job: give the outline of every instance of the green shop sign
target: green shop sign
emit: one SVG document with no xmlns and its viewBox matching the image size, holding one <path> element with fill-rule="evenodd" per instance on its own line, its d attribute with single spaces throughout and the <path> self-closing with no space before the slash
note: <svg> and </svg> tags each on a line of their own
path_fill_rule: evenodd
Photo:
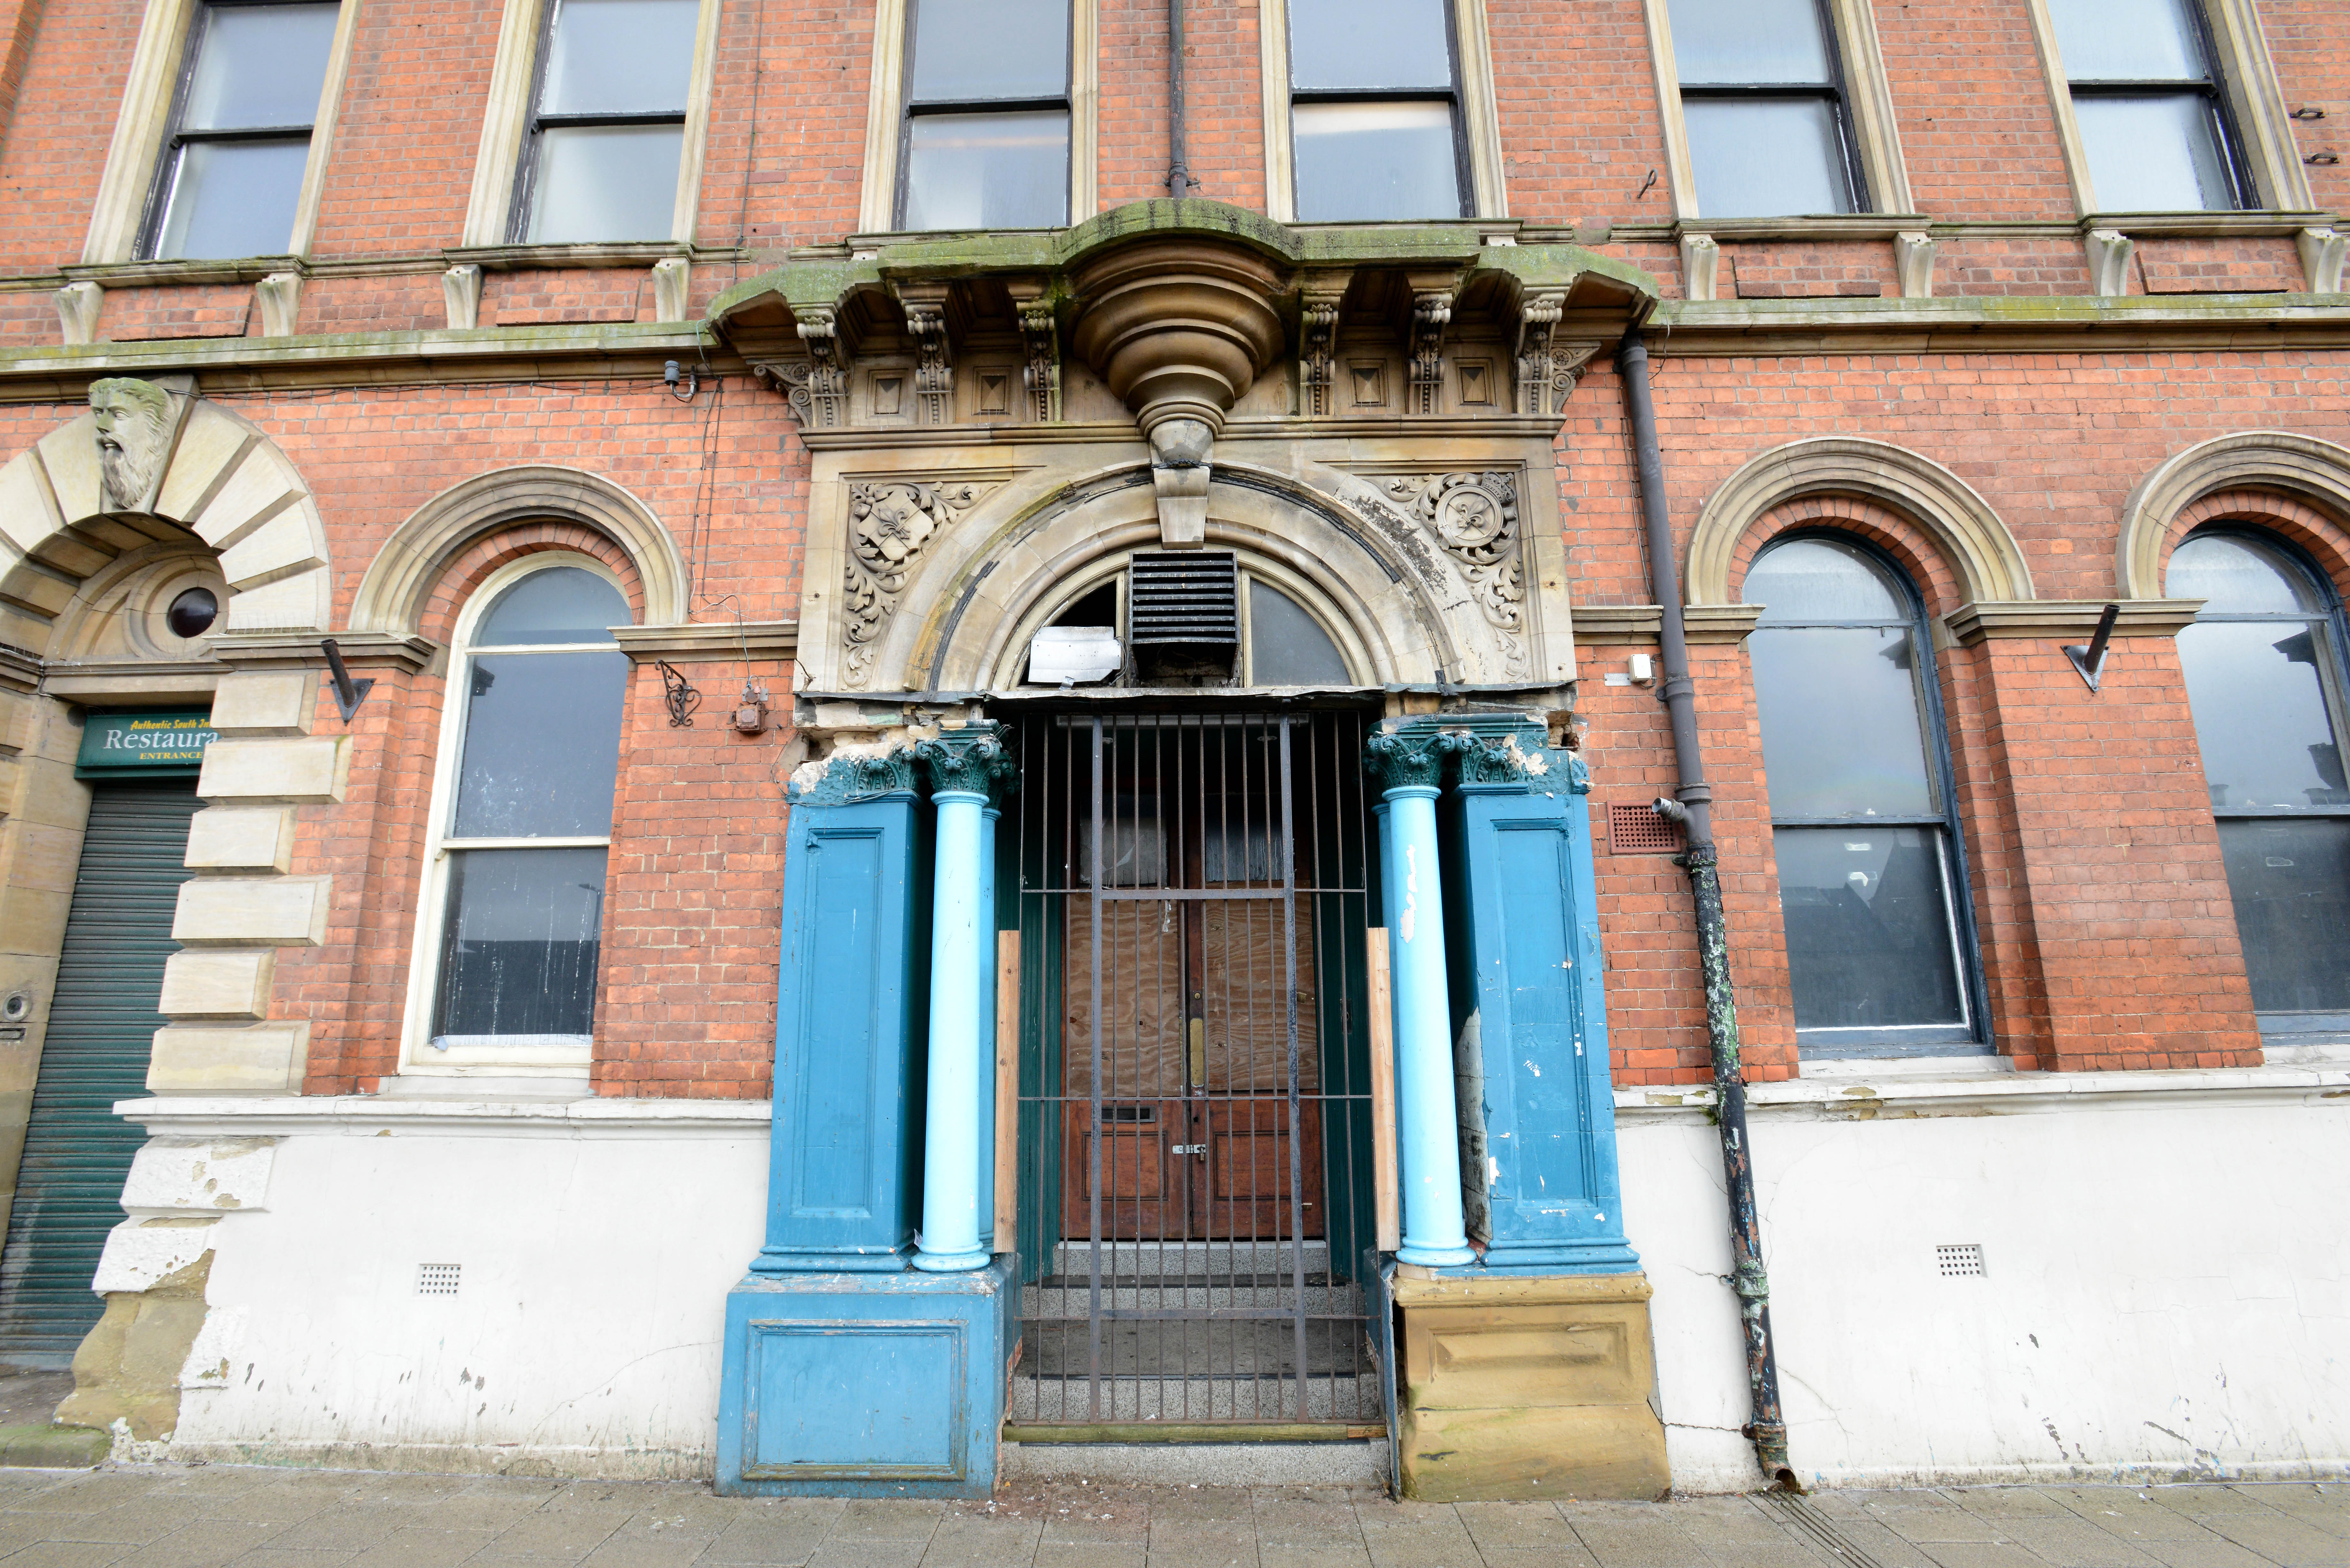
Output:
<svg viewBox="0 0 2350 1568">
<path fill-rule="evenodd" d="M 206 711 L 175 711 L 92 712 L 88 714 L 77 767 L 77 776 L 109 776 L 195 770 L 201 765 L 206 746 L 217 737 Z"/>
</svg>

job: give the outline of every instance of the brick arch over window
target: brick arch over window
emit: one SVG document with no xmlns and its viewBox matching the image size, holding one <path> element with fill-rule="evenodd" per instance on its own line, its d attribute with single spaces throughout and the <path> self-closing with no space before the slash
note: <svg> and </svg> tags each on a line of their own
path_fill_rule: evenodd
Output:
<svg viewBox="0 0 2350 1568">
<path fill-rule="evenodd" d="M 618 578 L 629 603 L 631 613 L 641 625 L 645 616 L 645 588 L 632 556 L 604 534 L 583 524 L 564 520 L 525 522 L 478 537 L 451 559 L 432 586 L 419 626 L 421 634 L 444 643 L 452 641 L 465 605 L 484 582 L 508 564 L 533 555 L 554 552 L 588 556 L 604 565 Z"/>
<path fill-rule="evenodd" d="M 2124 505 L 2117 546 L 2116 584 L 2122 597 L 2163 597 L 2163 574 L 2169 550 L 2194 523 L 2210 519 L 2198 504 L 2222 493 L 2253 491 L 2282 494 L 2308 504 L 2329 519 L 2350 519 L 2350 449 L 2311 437 L 2282 431 L 2250 431 L 2220 437 L 2186 449 L 2147 475 Z M 2338 553 L 2323 549 L 2317 552 L 2339 582 L 2343 562 Z"/>
<path fill-rule="evenodd" d="M 295 464 L 266 433 L 212 401 L 151 387 L 142 399 L 161 412 L 132 447 L 153 454 L 143 467 L 131 453 L 140 496 L 109 496 L 95 415 L 86 412 L 58 427 L 0 467 L 0 638 L 52 657 L 51 634 L 79 587 L 122 556 L 156 545 L 202 546 L 214 556 L 230 589 L 223 632 L 317 630 L 328 625 L 328 547 L 320 514 Z"/>
<path fill-rule="evenodd" d="M 687 575 L 682 556 L 671 532 L 645 504 L 611 481 L 580 471 L 544 464 L 500 470 L 467 480 L 427 502 L 392 534 L 371 562 L 354 598 L 348 621 L 352 630 L 420 636 L 437 594 L 450 591 L 452 566 L 479 541 L 520 524 L 581 526 L 608 540 L 626 556 L 635 584 L 641 625 L 679 625 L 687 619 Z M 567 537 L 565 547 L 581 547 Z"/>
<path fill-rule="evenodd" d="M 1908 578 L 1931 612 L 1943 613 L 1968 599 L 1957 572 L 1948 561 L 1937 537 L 1902 514 L 1863 499 L 1846 495 L 1816 495 L 1777 506 L 1755 520 L 1737 542 L 1730 576 L 1742 597 L 1745 576 L 1756 557 L 1773 542 L 1793 532 L 1832 533 L 1865 541 L 1892 559 Z"/>
<path fill-rule="evenodd" d="M 1686 582 L 1687 602 L 1693 605 L 1731 604 L 1731 576 L 1745 535 L 1761 519 L 1789 504 L 1816 496 L 1856 496 L 1917 524 L 1954 577 L 1960 603 L 2025 600 L 2036 597 L 2023 555 L 2011 533 L 1984 499 L 1956 475 L 1930 460 L 1887 443 L 1838 436 L 1797 441 L 1765 452 L 1731 474 L 1704 504 L 1690 541 Z M 1921 587 L 1933 575 L 1922 573 Z"/>
</svg>

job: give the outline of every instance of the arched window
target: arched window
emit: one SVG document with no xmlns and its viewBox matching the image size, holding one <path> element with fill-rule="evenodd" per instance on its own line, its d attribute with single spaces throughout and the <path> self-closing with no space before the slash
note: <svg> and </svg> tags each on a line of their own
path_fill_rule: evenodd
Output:
<svg viewBox="0 0 2350 1568">
<path fill-rule="evenodd" d="M 579 557 L 537 555 L 484 583 L 458 628 L 429 835 L 415 975 L 411 985 L 406 1071 L 580 1068 L 590 1061 L 601 920 L 628 660 L 608 630 L 631 619 L 626 597 L 611 579 Z"/>
<path fill-rule="evenodd" d="M 1748 642 L 1760 718 L 1799 1046 L 1805 1054 L 1856 1055 L 1945 1052 L 1981 1044 L 1963 867 L 1922 607 L 1907 580 L 1873 553 L 1844 540 L 1805 535 L 1773 544 L 1758 557 L 1745 579 L 1744 597 L 1766 607 Z"/>
<path fill-rule="evenodd" d="M 2350 802 L 2340 741 L 2345 727 L 2343 613 L 2323 577 L 2276 541 L 2237 530 L 2213 529 L 2191 535 L 2173 554 L 2166 580 L 2168 595 L 2206 600 L 2195 622 L 2180 631 L 2178 648 L 2256 1008 L 2265 1033 L 2350 1031 Z"/>
</svg>

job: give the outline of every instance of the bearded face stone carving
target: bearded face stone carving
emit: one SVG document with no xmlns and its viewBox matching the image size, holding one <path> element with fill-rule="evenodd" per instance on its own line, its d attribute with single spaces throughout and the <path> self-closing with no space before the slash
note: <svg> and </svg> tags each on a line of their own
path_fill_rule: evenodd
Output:
<svg viewBox="0 0 2350 1568">
<path fill-rule="evenodd" d="M 134 379 L 108 379 L 92 382 L 88 397 L 96 421 L 104 499 L 110 511 L 138 511 L 146 506 L 168 455 L 172 411 L 169 395 L 152 383 Z"/>
</svg>

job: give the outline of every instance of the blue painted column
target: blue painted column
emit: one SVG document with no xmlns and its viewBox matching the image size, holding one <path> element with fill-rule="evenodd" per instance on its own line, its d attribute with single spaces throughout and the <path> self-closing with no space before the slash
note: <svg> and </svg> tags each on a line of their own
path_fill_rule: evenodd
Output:
<svg viewBox="0 0 2350 1568">
<path fill-rule="evenodd" d="M 986 850 L 989 836 L 983 818 L 997 783 L 1012 767 L 995 724 L 980 723 L 947 727 L 939 738 L 922 742 L 915 751 L 929 777 L 936 813 L 931 968 L 929 1047 L 921 1225 L 914 1267 L 937 1273 L 980 1268 L 990 1261 L 992 1236 L 982 1229 L 992 1209 L 992 1189 L 983 1199 L 982 1150 L 992 1129 L 992 1015 L 986 981 L 994 917 Z"/>
<path fill-rule="evenodd" d="M 1441 881 L 1435 809 L 1445 756 L 1461 746 L 1458 737 L 1432 731 L 1382 730 L 1367 742 L 1367 766 L 1382 793 L 1382 882 L 1394 995 L 1399 1132 L 1403 1229 L 1399 1262 L 1431 1267 L 1457 1266 L 1476 1261 L 1464 1232 Z"/>
</svg>

